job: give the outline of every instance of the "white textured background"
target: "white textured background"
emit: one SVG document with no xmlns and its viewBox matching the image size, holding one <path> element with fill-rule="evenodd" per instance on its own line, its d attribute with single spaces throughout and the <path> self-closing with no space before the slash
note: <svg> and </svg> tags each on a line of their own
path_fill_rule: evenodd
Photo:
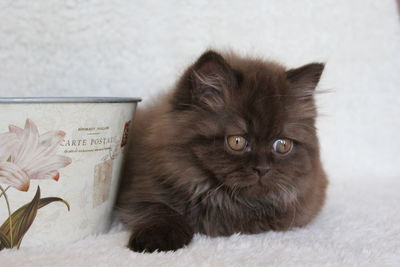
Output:
<svg viewBox="0 0 400 267">
<path fill-rule="evenodd" d="M 102 236 L 98 238 L 90 238 L 67 247 L 27 248 L 2 252 L 0 257 L 7 266 L 35 265 L 66 266 L 71 263 L 76 265 L 112 266 L 119 262 L 124 265 L 153 266 L 160 263 L 183 266 L 194 264 L 201 266 L 210 265 L 263 266 L 267 263 L 282 266 L 397 266 L 400 261 L 399 191 L 400 171 L 400 22 L 396 0 L 302 0 L 212 1 L 146 0 L 127 1 L 108 0 L 98 1 L 78 0 L 74 1 L 38 0 L 0 0 L 0 96 L 141 96 L 145 104 L 155 93 L 169 88 L 185 67 L 208 47 L 231 48 L 243 54 L 257 55 L 280 61 L 291 68 L 313 61 L 327 61 L 326 70 L 320 84 L 320 89 L 331 89 L 332 93 L 318 96 L 318 102 L 322 116 L 319 121 L 320 136 L 324 161 L 331 179 L 326 207 L 316 221 L 308 227 L 289 233 L 268 233 L 254 236 L 213 239 L 199 238 L 187 249 L 174 254 L 148 256 L 129 252 L 123 247 L 129 234 Z"/>
<path fill-rule="evenodd" d="M 105 0 L 101 1 L 75 0 L 64 1 L 42 0 L 38 1 L 0 0 L 0 96 L 142 96 L 145 103 L 153 93 L 168 88 L 188 64 L 198 56 L 208 47 L 231 48 L 243 54 L 258 55 L 280 61 L 290 67 L 300 66 L 311 61 L 326 61 L 327 65 L 320 87 L 324 89 L 332 89 L 333 93 L 319 97 L 320 112 L 326 115 L 321 118 L 319 124 L 324 161 L 331 176 L 400 175 L 400 139 L 397 134 L 400 127 L 400 22 L 395 0 L 362 0 L 292 1 L 286 0 L 230 1 L 165 1 L 149 0 L 131 1 Z"/>
</svg>

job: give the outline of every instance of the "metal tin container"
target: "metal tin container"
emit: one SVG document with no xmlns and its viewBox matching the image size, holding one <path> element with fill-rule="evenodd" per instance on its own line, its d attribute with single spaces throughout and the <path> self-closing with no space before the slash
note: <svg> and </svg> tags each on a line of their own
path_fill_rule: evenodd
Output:
<svg viewBox="0 0 400 267">
<path fill-rule="evenodd" d="M 0 248 L 62 243 L 78 240 L 90 235 L 105 232 L 110 226 L 112 210 L 116 196 L 121 168 L 126 148 L 129 131 L 139 98 L 92 97 L 72 97 L 70 98 L 0 98 Z"/>
</svg>

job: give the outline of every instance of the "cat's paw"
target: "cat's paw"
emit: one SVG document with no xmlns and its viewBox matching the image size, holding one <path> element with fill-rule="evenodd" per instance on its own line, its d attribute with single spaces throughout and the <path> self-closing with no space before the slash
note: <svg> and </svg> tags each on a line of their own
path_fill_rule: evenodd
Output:
<svg viewBox="0 0 400 267">
<path fill-rule="evenodd" d="M 163 224 L 158 224 L 139 227 L 136 231 L 132 233 L 128 246 L 132 250 L 138 252 L 153 252 L 157 250 L 160 251 L 174 251 L 185 246 L 185 245 L 189 244 L 193 237 L 193 230 L 187 225 L 168 223 Z"/>
</svg>

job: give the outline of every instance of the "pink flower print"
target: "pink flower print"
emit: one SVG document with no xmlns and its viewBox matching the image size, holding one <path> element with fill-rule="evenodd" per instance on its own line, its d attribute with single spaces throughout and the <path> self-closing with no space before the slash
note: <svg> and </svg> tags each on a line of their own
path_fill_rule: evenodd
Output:
<svg viewBox="0 0 400 267">
<path fill-rule="evenodd" d="M 29 189 L 30 179 L 53 179 L 58 182 L 59 176 L 58 169 L 65 167 L 71 163 L 71 158 L 64 156 L 56 155 L 58 147 L 66 134 L 62 131 L 50 131 L 40 135 L 36 126 L 30 119 L 27 118 L 24 129 L 11 125 L 9 127 L 9 131 L 0 135 L 0 183 L 7 184 L 22 191 L 26 191 Z"/>
</svg>

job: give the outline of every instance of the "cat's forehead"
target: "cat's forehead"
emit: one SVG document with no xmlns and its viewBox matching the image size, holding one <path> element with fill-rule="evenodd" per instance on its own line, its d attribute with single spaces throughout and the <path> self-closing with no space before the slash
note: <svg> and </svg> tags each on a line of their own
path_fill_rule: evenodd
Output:
<svg viewBox="0 0 400 267">
<path fill-rule="evenodd" d="M 284 127 L 285 122 L 283 114 L 277 110 L 277 106 L 271 109 L 265 107 L 260 110 L 254 106 L 248 106 L 242 108 L 241 112 L 228 115 L 228 119 L 224 120 L 224 130 L 227 135 L 243 135 L 257 137 L 264 139 L 278 134 Z"/>
<path fill-rule="evenodd" d="M 236 100 L 234 104 L 238 110 L 240 110 L 241 117 L 239 119 L 236 115 L 237 124 L 244 125 L 247 133 L 257 135 L 264 136 L 273 135 L 282 128 L 287 117 L 288 106 L 291 104 L 286 97 L 288 88 L 288 84 L 283 77 L 282 73 L 275 70 L 271 70 L 267 68 L 257 69 L 247 73 L 243 80 L 243 82 L 239 88 L 235 93 L 235 98 Z"/>
</svg>

